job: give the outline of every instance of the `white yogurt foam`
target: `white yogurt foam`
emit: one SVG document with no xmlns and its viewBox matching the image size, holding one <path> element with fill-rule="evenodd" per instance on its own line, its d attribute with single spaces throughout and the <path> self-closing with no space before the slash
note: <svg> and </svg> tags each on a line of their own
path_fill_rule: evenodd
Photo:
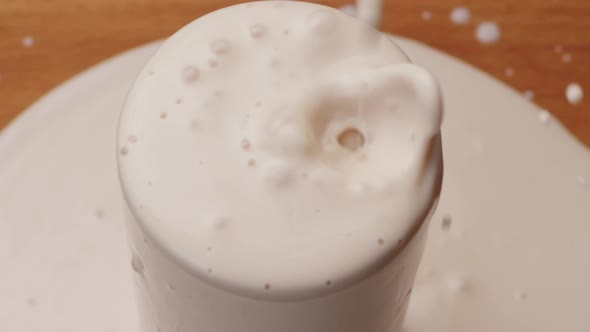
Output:
<svg viewBox="0 0 590 332">
<path fill-rule="evenodd" d="M 408 58 L 387 36 L 335 9 L 289 1 L 278 7 L 274 1 L 235 6 L 204 16 L 176 33 L 157 52 L 136 81 L 120 121 L 119 164 L 122 184 L 133 213 L 148 233 L 201 277 L 242 293 L 313 294 L 329 285 L 331 292 L 365 276 L 385 262 L 407 240 L 426 217 L 438 195 L 441 181 L 441 156 L 439 134 L 441 118 L 438 88 L 429 73 L 409 63 Z"/>
</svg>

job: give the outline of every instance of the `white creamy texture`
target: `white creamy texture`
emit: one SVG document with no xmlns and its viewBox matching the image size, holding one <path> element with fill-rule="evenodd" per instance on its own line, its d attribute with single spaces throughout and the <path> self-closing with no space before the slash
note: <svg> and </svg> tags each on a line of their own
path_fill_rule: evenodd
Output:
<svg viewBox="0 0 590 332">
<path fill-rule="evenodd" d="M 260 2 L 229 7 L 200 18 L 172 36 L 152 58 L 134 85 L 121 119 L 118 140 L 121 181 L 134 214 L 161 246 L 206 280 L 241 293 L 286 298 L 291 295 L 299 297 L 334 291 L 369 275 L 391 259 L 421 225 L 438 196 L 442 173 L 439 129 L 442 116 L 438 91 L 430 74 L 411 64 L 405 54 L 385 36 L 362 22 L 329 7 L 296 2 Z"/>
</svg>

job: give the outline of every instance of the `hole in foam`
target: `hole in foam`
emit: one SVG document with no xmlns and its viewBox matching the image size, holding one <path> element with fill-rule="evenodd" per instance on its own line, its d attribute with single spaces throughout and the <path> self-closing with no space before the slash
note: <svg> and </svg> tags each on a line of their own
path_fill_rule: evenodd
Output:
<svg viewBox="0 0 590 332">
<path fill-rule="evenodd" d="M 365 136 L 361 131 L 356 128 L 346 128 L 338 134 L 337 140 L 340 146 L 350 151 L 355 151 L 363 147 L 365 143 Z"/>
</svg>

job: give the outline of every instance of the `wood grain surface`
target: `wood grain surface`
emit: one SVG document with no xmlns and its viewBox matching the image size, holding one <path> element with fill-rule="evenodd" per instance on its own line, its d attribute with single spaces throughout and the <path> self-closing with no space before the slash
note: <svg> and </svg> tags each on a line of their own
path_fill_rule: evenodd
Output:
<svg viewBox="0 0 590 332">
<path fill-rule="evenodd" d="M 534 93 L 534 102 L 561 120 L 581 141 L 590 147 L 590 0 L 384 0 L 385 14 L 382 30 L 416 39 L 460 58 L 480 68 L 522 92 L 529 90 Z M 0 129 L 33 102 L 58 84 L 92 65 L 118 53 L 153 40 L 166 37 L 192 20 L 210 11 L 239 2 L 227 0 L 0 0 Z M 501 28 L 501 39 L 493 45 L 482 45 L 475 37 L 476 26 L 485 21 L 495 21 Z M 578 105 L 570 105 L 565 97 L 565 89 L 570 82 L 576 82 L 586 89 L 586 98 Z M 468 7 L 472 13 L 470 22 L 464 25 L 456 25 L 448 18 L 452 9 L 459 5 Z M 323 0 L 319 2 L 332 6 L 341 6 L 353 0 Z M 26 48 L 27 37 L 32 37 L 32 45 Z M 506 75 L 506 69 L 512 69 L 513 76 Z"/>
</svg>

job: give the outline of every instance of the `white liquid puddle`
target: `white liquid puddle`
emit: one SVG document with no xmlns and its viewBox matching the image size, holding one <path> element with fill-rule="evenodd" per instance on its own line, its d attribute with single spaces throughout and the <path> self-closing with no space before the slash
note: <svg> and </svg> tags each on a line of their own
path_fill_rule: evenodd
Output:
<svg viewBox="0 0 590 332">
<path fill-rule="evenodd" d="M 469 8 L 461 6 L 457 7 L 455 7 L 451 12 L 450 17 L 451 21 L 455 24 L 462 25 L 467 24 L 470 20 L 471 16 L 471 12 Z"/>
<path fill-rule="evenodd" d="M 499 40 L 501 34 L 499 26 L 496 23 L 487 21 L 489 22 L 484 22 L 479 25 L 476 30 L 476 37 L 479 42 L 483 44 L 493 44 Z"/>
<path fill-rule="evenodd" d="M 567 99 L 570 104 L 575 105 L 579 104 L 582 102 L 584 94 L 582 88 L 579 84 L 575 83 L 570 83 L 567 87 L 565 92 L 566 96 Z"/>
</svg>

